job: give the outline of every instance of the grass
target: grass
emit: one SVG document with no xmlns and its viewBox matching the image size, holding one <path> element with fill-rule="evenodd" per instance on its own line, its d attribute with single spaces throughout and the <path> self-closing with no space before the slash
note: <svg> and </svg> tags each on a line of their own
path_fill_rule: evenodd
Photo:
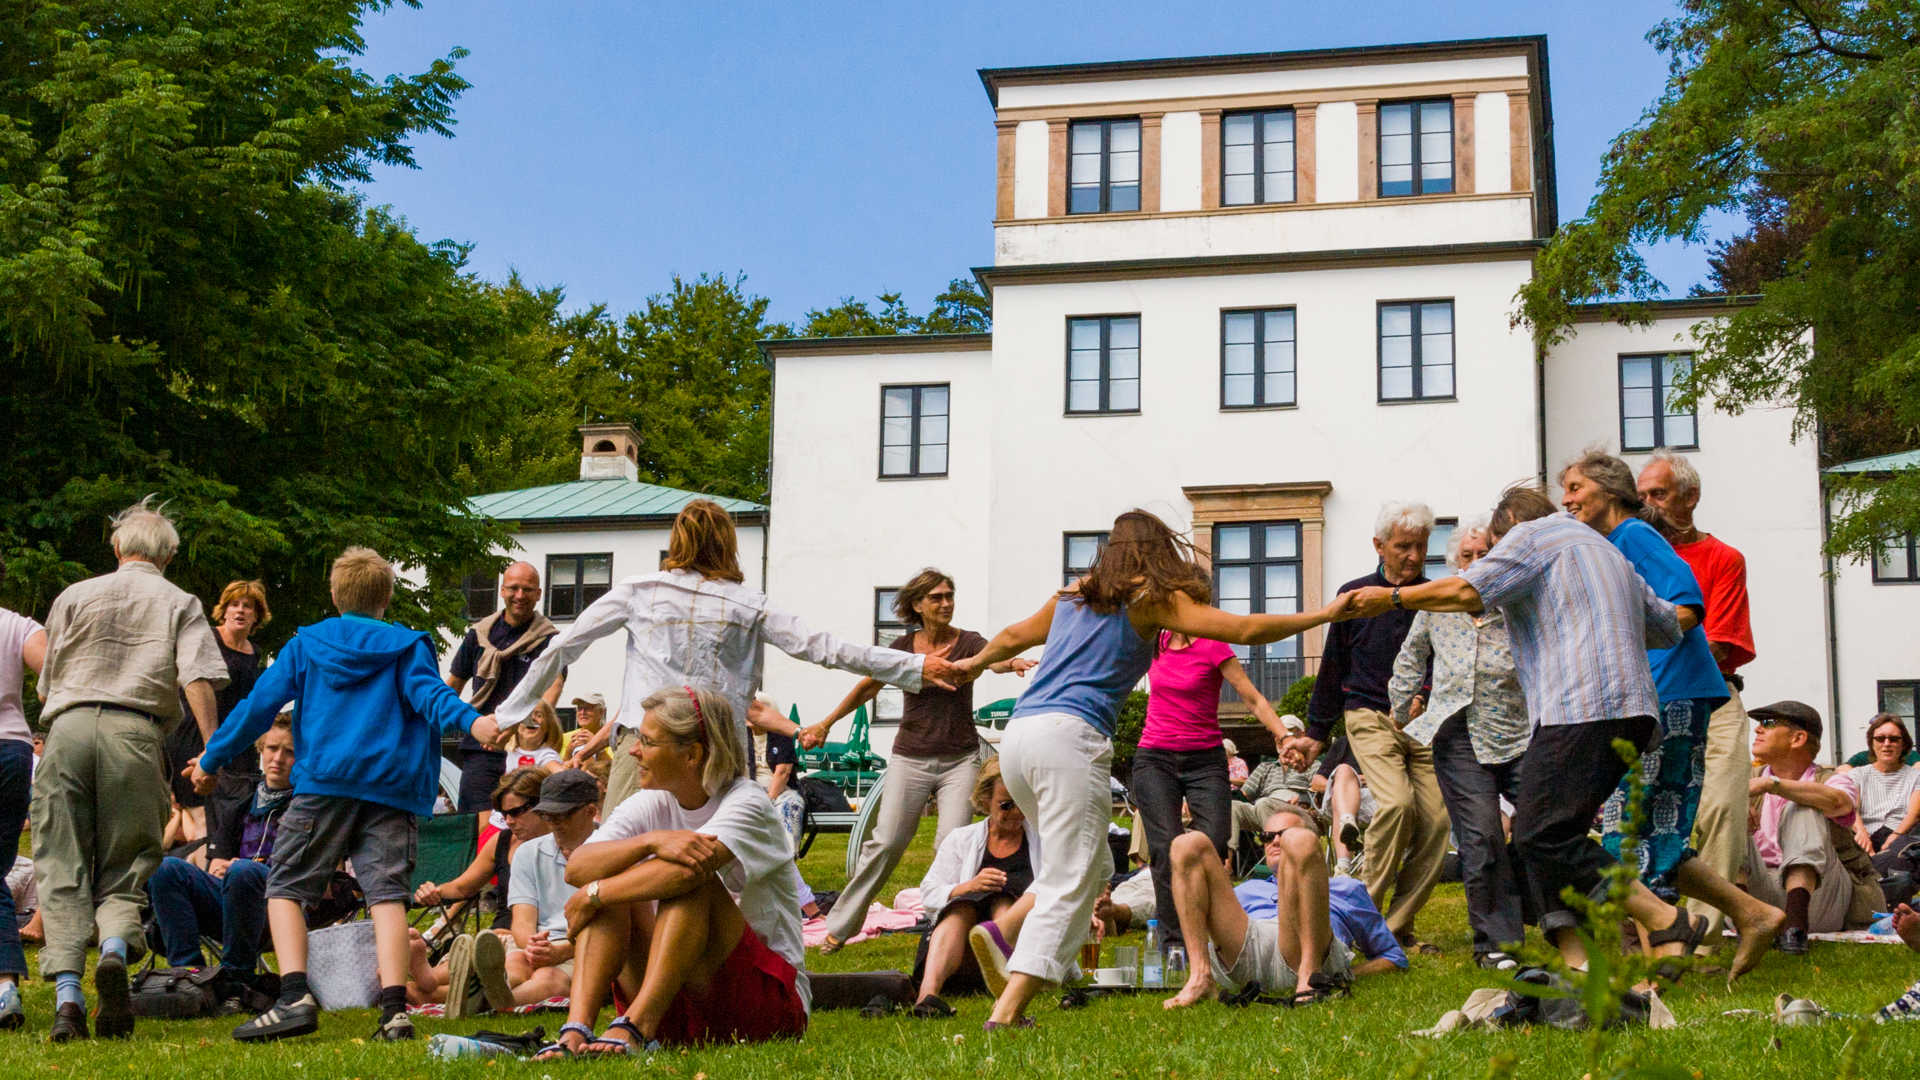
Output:
<svg viewBox="0 0 1920 1080">
<path fill-rule="evenodd" d="M 1460 887 L 1443 885 L 1421 918 L 1422 933 L 1447 949 L 1441 958 L 1415 958 L 1410 973 L 1361 980 L 1352 998 L 1297 1012 L 1260 1005 L 1239 1011 L 1212 1004 L 1170 1015 L 1156 997 L 1112 998 L 1069 1013 L 1047 1001 L 1034 1011 L 1042 1026 L 1033 1031 L 988 1037 L 979 1030 L 989 1002 L 978 997 L 955 1001 L 961 1016 L 949 1021 L 861 1020 L 852 1012 L 821 1013 L 801 1042 L 660 1054 L 645 1071 L 697 1080 L 748 1077 L 934 1078 L 1141 1077 L 1277 1076 L 1295 1078 L 1581 1077 L 1585 1035 L 1546 1030 L 1457 1034 L 1436 1041 L 1409 1036 L 1494 980 L 1472 966 Z M 25 988 L 30 1025 L 26 1032 L 0 1035 L 0 1077 L 270 1077 L 274 1080 L 472 1075 L 529 1078 L 629 1074 L 634 1061 L 565 1062 L 540 1065 L 497 1059 L 443 1063 L 427 1058 L 423 1036 L 444 1030 L 557 1028 L 559 1015 L 460 1022 L 423 1020 L 421 1043 L 395 1046 L 366 1043 L 372 1012 L 327 1013 L 318 1035 L 269 1046 L 243 1047 L 227 1038 L 234 1021 L 142 1022 L 132 1042 L 51 1046 L 43 1040 L 52 1012 L 51 987 L 37 982 Z M 1836 1076 L 1852 1029 L 1843 1023 L 1780 1029 L 1769 1020 L 1773 995 L 1785 990 L 1844 1013 L 1869 1014 L 1920 974 L 1920 958 L 1898 947 L 1817 945 L 1809 958 L 1774 955 L 1730 993 L 1717 978 L 1694 976 L 1666 996 L 1682 1027 L 1673 1031 L 1624 1033 L 1611 1042 L 1609 1071 L 1633 1057 L 1682 1067 L 1677 1076 L 1796 1080 Z M 1857 1076 L 1920 1076 L 1920 1025 L 1873 1028 Z M 911 935 L 891 935 L 808 961 L 819 971 L 909 968 L 915 943 Z M 844 838 L 822 837 L 802 866 L 815 889 L 837 889 L 843 880 Z M 933 824 L 929 819 L 890 888 L 915 884 L 930 861 Z M 1757 1009 L 1761 1016 L 1725 1017 L 1723 1011 Z"/>
</svg>

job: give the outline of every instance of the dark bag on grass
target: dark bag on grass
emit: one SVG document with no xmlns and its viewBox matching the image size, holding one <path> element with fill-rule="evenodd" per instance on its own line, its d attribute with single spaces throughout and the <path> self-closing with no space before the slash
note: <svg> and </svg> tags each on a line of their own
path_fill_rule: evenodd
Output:
<svg viewBox="0 0 1920 1080">
<path fill-rule="evenodd" d="M 809 814 L 826 813 L 846 813 L 852 810 L 851 804 L 841 790 L 829 781 L 815 777 L 802 777 L 794 784 L 806 801 L 806 809 Z"/>
<path fill-rule="evenodd" d="M 212 986 L 218 967 L 176 967 L 158 968 L 150 961 L 134 975 L 130 987 L 131 1009 L 135 1016 L 166 1019 L 192 1019 L 213 1015 L 218 1003 Z"/>
</svg>

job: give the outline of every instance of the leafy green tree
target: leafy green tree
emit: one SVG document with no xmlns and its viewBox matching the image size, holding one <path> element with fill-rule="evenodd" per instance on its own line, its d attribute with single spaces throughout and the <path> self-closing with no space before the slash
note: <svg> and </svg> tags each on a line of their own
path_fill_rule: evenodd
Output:
<svg viewBox="0 0 1920 1080">
<path fill-rule="evenodd" d="M 914 315 L 897 292 L 878 293 L 879 309 L 875 310 L 864 301 L 848 296 L 831 308 L 809 310 L 800 332 L 803 337 L 834 337 L 983 332 L 991 329 L 991 304 L 971 278 L 955 278 L 935 300 L 933 308 L 924 316 Z"/>
<path fill-rule="evenodd" d="M 0 601 L 38 611 L 65 582 L 111 566 L 104 517 L 149 491 L 166 498 L 185 540 L 172 577 L 205 597 L 233 577 L 265 577 L 274 598 L 274 639 L 327 612 L 326 567 L 343 546 L 359 543 L 429 572 L 427 583 L 404 585 L 396 617 L 450 624 L 459 614 L 448 580 L 500 541 L 500 527 L 461 513 L 457 472 L 514 417 L 521 387 L 506 352 L 513 324 L 497 293 L 464 271 L 464 247 L 420 242 L 402 222 L 343 193 L 338 184 L 366 180 L 374 164 L 412 166 L 412 138 L 451 132 L 453 102 L 468 84 L 453 70 L 459 49 L 421 73 L 380 78 L 356 69 L 362 18 L 390 0 L 253 0 L 247 4 L 76 0 L 14 6 L 0 35 L 0 379 L 9 389 L 0 403 Z"/>
<path fill-rule="evenodd" d="M 1605 154 L 1600 189 L 1582 219 L 1565 226 L 1538 256 L 1535 278 L 1521 290 L 1520 318 L 1549 343 L 1565 335 L 1576 303 L 1592 297 L 1618 298 L 1613 313 L 1630 321 L 1645 321 L 1644 302 L 1665 292 L 1636 251 L 1636 245 L 1671 239 L 1700 242 L 1710 214 L 1770 207 L 1776 220 L 1757 220 L 1764 242 L 1741 250 L 1723 269 L 1759 300 L 1699 329 L 1702 346 L 1685 393 L 1712 392 L 1720 408 L 1733 413 L 1781 402 L 1794 406 L 1801 434 L 1829 417 L 1873 415 L 1895 440 L 1914 446 L 1920 427 L 1920 191 L 1920 125 L 1915 124 L 1914 86 L 1920 86 L 1920 7 L 1854 0 L 1683 0 L 1678 15 L 1657 25 L 1648 37 L 1669 59 L 1669 78 L 1662 94 Z M 1910 470 L 1881 485 L 1851 488 L 1831 541 L 1832 550 L 1864 556 L 1884 534 L 1920 529 L 1920 470 Z"/>
</svg>

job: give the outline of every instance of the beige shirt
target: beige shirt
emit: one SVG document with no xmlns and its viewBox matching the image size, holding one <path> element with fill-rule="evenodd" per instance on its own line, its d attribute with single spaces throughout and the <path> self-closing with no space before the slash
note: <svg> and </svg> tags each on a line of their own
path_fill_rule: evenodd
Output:
<svg viewBox="0 0 1920 1080">
<path fill-rule="evenodd" d="M 47 687 L 43 723 L 74 706 L 90 703 L 115 705 L 151 714 L 170 724 L 182 718 L 181 689 L 195 680 L 207 680 L 216 690 L 228 683 L 229 673 L 199 599 L 169 583 L 155 565 L 130 559 L 114 572 L 74 584 L 57 596 L 46 623 L 48 646 L 41 686 Z"/>
</svg>

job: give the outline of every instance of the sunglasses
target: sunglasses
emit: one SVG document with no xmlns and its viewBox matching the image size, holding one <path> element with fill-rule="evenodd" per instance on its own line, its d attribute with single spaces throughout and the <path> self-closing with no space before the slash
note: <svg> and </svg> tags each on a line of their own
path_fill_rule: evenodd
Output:
<svg viewBox="0 0 1920 1080">
<path fill-rule="evenodd" d="M 1014 800 L 1009 799 L 1000 801 L 996 804 L 998 809 L 1003 812 L 1011 811 L 1015 809 L 1017 804 Z"/>
<path fill-rule="evenodd" d="M 1276 830 L 1261 830 L 1258 834 L 1259 841 L 1263 846 L 1276 840 L 1289 831 L 1289 827 Z"/>
<path fill-rule="evenodd" d="M 534 804 L 530 803 L 524 803 L 511 809 L 505 808 L 501 808 L 499 812 L 509 820 L 516 819 L 527 812 L 532 809 Z"/>
<path fill-rule="evenodd" d="M 1771 717 L 1756 719 L 1757 726 L 1765 729 L 1770 729 L 1781 726 L 1785 726 L 1788 722 L 1783 719 Z"/>
<path fill-rule="evenodd" d="M 1903 737 L 1899 735 L 1875 735 L 1871 741 L 1877 742 L 1899 743 L 1903 741 Z"/>
</svg>

